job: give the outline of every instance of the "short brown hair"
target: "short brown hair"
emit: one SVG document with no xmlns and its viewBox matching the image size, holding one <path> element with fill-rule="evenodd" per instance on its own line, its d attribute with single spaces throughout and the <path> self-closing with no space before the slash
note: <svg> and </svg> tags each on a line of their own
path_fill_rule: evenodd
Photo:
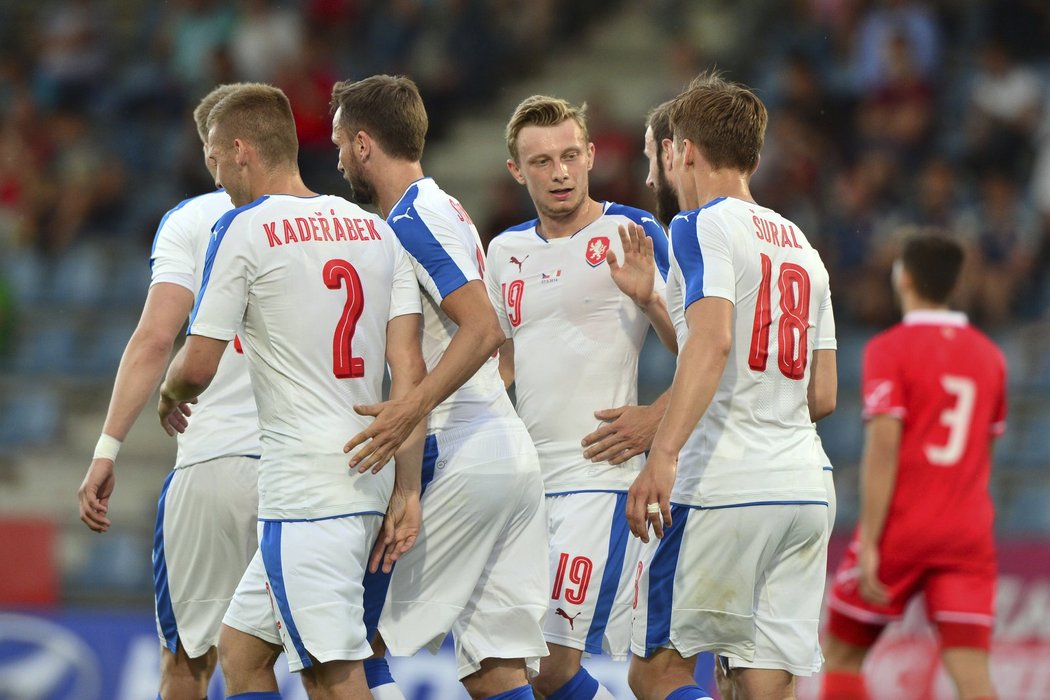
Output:
<svg viewBox="0 0 1050 700">
<path fill-rule="evenodd" d="M 939 231 L 926 230 L 908 236 L 903 243 L 900 259 L 903 266 L 911 278 L 917 294 L 925 300 L 939 304 L 946 303 L 955 287 L 961 270 L 964 258 L 964 248 L 955 240 Z"/>
<path fill-rule="evenodd" d="M 340 125 L 352 135 L 358 130 L 363 130 L 369 134 L 388 156 L 415 162 L 421 160 L 428 128 L 428 118 L 420 93 L 414 81 L 404 76 L 384 75 L 372 76 L 361 81 L 339 81 L 332 87 L 331 108 L 333 114 L 341 108 Z"/>
<path fill-rule="evenodd" d="M 656 154 L 658 157 L 662 156 L 663 150 L 663 139 L 673 139 L 673 132 L 671 127 L 670 114 L 670 108 L 674 100 L 668 100 L 652 108 L 649 112 L 646 119 L 646 126 L 652 130 L 656 148 Z"/>
<path fill-rule="evenodd" d="M 768 120 L 767 111 L 760 99 L 746 86 L 724 80 L 718 72 L 704 72 L 691 82 L 686 91 L 672 101 L 669 117 L 677 148 L 679 139 L 688 139 L 700 149 L 705 159 L 715 168 L 733 168 L 750 174 L 757 166 Z"/>
<path fill-rule="evenodd" d="M 508 149 L 513 160 L 518 163 L 518 150 L 517 139 L 522 129 L 527 126 L 549 127 L 558 125 L 568 119 L 573 119 L 580 128 L 585 143 L 590 141 L 586 121 L 586 104 L 577 107 L 562 99 L 541 95 L 534 95 L 525 99 L 517 106 L 508 123 L 505 132 Z"/>
<path fill-rule="evenodd" d="M 224 140 L 231 141 L 238 138 L 253 144 L 265 164 L 271 166 L 297 166 L 298 144 L 294 119 L 288 98 L 283 91 L 273 86 L 257 84 L 244 84 L 224 97 L 211 109 L 206 121 L 208 132 L 216 128 Z"/>
<path fill-rule="evenodd" d="M 219 85 L 202 98 L 193 112 L 193 116 L 199 136 L 202 142 L 206 142 L 208 133 L 207 121 L 210 113 L 217 103 L 225 97 L 240 88 L 251 84 L 249 83 L 233 83 Z"/>
</svg>

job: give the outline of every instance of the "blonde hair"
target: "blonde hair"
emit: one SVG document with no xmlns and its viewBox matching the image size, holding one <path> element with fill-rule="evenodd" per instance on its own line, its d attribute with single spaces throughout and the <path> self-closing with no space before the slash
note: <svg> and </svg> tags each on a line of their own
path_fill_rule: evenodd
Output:
<svg viewBox="0 0 1050 700">
<path fill-rule="evenodd" d="M 519 158 L 517 141 L 521 130 L 527 126 L 549 127 L 558 125 L 570 118 L 579 126 L 585 143 L 590 141 L 586 121 L 586 104 L 577 107 L 562 99 L 541 95 L 534 95 L 525 99 L 517 106 L 508 123 L 505 132 L 508 149 L 513 160 L 516 164 Z"/>
<path fill-rule="evenodd" d="M 193 112 L 193 116 L 199 136 L 202 142 L 206 142 L 208 133 L 207 123 L 208 117 L 216 104 L 228 95 L 241 88 L 250 85 L 250 83 L 234 83 L 219 85 L 202 98 L 196 107 Z"/>
<path fill-rule="evenodd" d="M 715 168 L 733 168 L 750 174 L 757 166 L 768 120 L 766 108 L 758 97 L 746 86 L 724 80 L 716 71 L 703 73 L 693 80 L 685 92 L 675 98 L 670 107 L 669 114 L 676 147 L 682 139 L 688 139 L 700 149 L 705 159 Z"/>
<path fill-rule="evenodd" d="M 273 86 L 262 84 L 246 84 L 221 99 L 212 109 L 207 118 L 207 128 L 209 132 L 215 127 L 220 138 L 226 142 L 241 139 L 254 145 L 262 161 L 268 166 L 297 167 L 298 144 L 294 119 L 289 101 L 284 92 Z"/>
</svg>

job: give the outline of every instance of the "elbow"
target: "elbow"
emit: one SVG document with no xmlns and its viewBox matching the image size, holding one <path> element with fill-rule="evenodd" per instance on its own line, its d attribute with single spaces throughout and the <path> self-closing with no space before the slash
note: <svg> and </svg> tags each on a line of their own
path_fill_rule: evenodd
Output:
<svg viewBox="0 0 1050 700">
<path fill-rule="evenodd" d="M 483 355 L 487 357 L 494 355 L 499 348 L 503 346 L 507 339 L 506 335 L 493 314 L 492 318 L 485 325 L 481 330 L 478 347 L 484 350 Z"/>
</svg>

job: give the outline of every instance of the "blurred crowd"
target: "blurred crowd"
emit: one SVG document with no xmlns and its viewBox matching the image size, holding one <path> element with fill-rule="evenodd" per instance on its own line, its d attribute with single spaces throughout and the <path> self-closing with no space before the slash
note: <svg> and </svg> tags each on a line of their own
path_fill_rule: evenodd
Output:
<svg viewBox="0 0 1050 700">
<path fill-rule="evenodd" d="M 820 250 L 831 272 L 838 315 L 847 322 L 881 325 L 895 318 L 887 272 L 901 231 L 917 226 L 941 226 L 967 242 L 970 264 L 957 303 L 988 328 L 1039 315 L 1050 305 L 1050 4 L 1042 0 L 778 0 L 711 3 L 726 6 L 748 40 L 712 56 L 683 18 L 696 6 L 689 0 L 646 0 L 669 48 L 665 65 L 653 62 L 661 80 L 682 79 L 716 61 L 729 77 L 756 86 L 772 112 L 767 142 L 752 188 L 758 200 L 797 221 Z M 195 131 L 186 115 L 202 94 L 218 83 L 242 80 L 267 81 L 286 90 L 296 112 L 304 172 L 315 189 L 341 191 L 330 141 L 329 91 L 333 81 L 381 72 L 407 73 L 419 82 L 431 116 L 431 139 L 442 139 L 454 117 L 488 101 L 508 82 L 541 69 L 545 61 L 572 48 L 584 27 L 617 4 L 592 0 L 304 0 L 300 2 L 193 0 L 45 0 L 0 6 L 0 257 L 27 251 L 56 258 L 83 239 L 116 238 L 148 244 L 160 215 L 176 201 L 209 188 Z M 597 197 L 652 207 L 642 182 L 640 123 L 618 124 L 598 94 L 590 103 L 591 130 L 599 153 L 591 185 Z M 494 186 L 486 235 L 529 216 L 511 179 Z M 9 341 L 15 295 L 0 277 L 0 355 Z"/>
</svg>

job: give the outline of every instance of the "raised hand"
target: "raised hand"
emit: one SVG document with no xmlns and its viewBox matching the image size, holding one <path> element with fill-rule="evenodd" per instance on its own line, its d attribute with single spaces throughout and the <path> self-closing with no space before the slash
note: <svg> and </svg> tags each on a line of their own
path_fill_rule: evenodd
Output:
<svg viewBox="0 0 1050 700">
<path fill-rule="evenodd" d="M 618 227 L 619 234 L 624 254 L 624 261 L 620 261 L 612 249 L 608 250 L 607 259 L 613 281 L 622 292 L 643 308 L 648 306 L 653 299 L 656 270 L 653 242 L 644 232 L 644 228 L 633 222 L 622 224 Z"/>
</svg>

